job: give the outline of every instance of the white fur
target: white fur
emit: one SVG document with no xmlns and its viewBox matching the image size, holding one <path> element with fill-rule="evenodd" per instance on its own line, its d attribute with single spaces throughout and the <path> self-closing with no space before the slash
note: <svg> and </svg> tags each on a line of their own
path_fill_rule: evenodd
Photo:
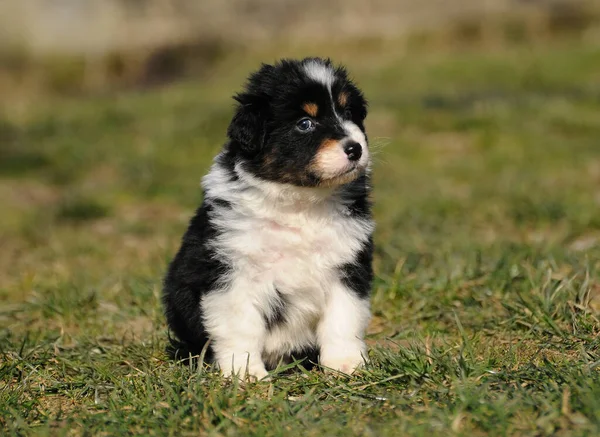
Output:
<svg viewBox="0 0 600 437">
<path fill-rule="evenodd" d="M 367 327 L 370 317 L 369 307 L 361 300 L 344 288 L 339 282 L 332 287 L 323 319 L 318 328 L 317 334 L 321 345 L 321 355 L 320 360 L 322 365 L 345 373 L 350 373 L 363 363 L 366 356 L 366 348 L 362 336 Z M 352 319 L 348 318 L 347 314 L 352 314 Z"/>
<path fill-rule="evenodd" d="M 262 378 L 267 374 L 261 358 L 280 356 L 310 345 L 321 344 L 322 365 L 348 373 L 361 363 L 365 348 L 362 338 L 369 318 L 369 302 L 360 299 L 339 280 L 337 268 L 352 261 L 375 227 L 372 221 L 349 216 L 347 206 L 333 188 L 303 188 L 256 179 L 239 165 L 234 169 L 240 179 L 234 182 L 219 164 L 215 163 L 203 181 L 207 202 L 216 197 L 230 202 L 232 208 L 214 208 L 210 220 L 222 233 L 211 243 L 213 248 L 233 266 L 232 274 L 224 283 L 223 289 L 209 293 L 202 300 L 205 327 L 211 338 L 216 360 L 224 373 L 239 372 Z M 277 291 L 284 296 L 286 322 L 267 331 L 262 315 L 272 310 L 278 298 Z"/>
<path fill-rule="evenodd" d="M 353 163 L 352 164 L 339 141 L 333 146 L 328 147 L 318 153 L 316 159 L 314 166 L 319 175 L 324 179 L 329 179 L 338 176 L 346 170 L 352 169 Z"/>
<path fill-rule="evenodd" d="M 334 72 L 331 68 L 317 61 L 309 61 L 304 65 L 304 69 L 308 77 L 316 81 L 321 83 L 326 86 L 331 94 L 331 90 L 333 83 L 335 79 Z"/>
<path fill-rule="evenodd" d="M 331 67 L 317 61 L 311 61 L 305 64 L 304 69 L 308 77 L 324 85 L 327 89 L 329 94 L 331 107 L 339 123 L 343 123 L 343 120 L 335 110 L 335 106 L 333 100 L 332 89 L 335 78 L 335 72 Z"/>
<path fill-rule="evenodd" d="M 370 162 L 369 150 L 367 146 L 367 143 L 365 135 L 357 125 L 351 121 L 344 121 L 342 124 L 343 127 L 348 136 L 348 138 L 360 144 L 362 148 L 362 154 L 358 164 L 363 168 L 367 167 Z"/>
</svg>

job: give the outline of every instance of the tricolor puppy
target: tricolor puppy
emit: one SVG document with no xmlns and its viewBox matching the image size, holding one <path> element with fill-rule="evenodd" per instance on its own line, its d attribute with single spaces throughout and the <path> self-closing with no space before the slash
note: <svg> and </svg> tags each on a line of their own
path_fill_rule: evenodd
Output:
<svg viewBox="0 0 600 437">
<path fill-rule="evenodd" d="M 350 374 L 365 361 L 366 347 L 363 339 L 370 316 L 369 299 L 372 276 L 373 228 L 369 198 L 369 151 L 365 132 L 366 102 L 361 92 L 349 79 L 345 70 L 319 58 L 308 58 L 300 61 L 284 60 L 274 65 L 264 65 L 250 77 L 244 91 L 234 98 L 239 103 L 227 132 L 228 140 L 202 182 L 204 198 L 183 238 L 181 247 L 171 264 L 164 283 L 164 303 L 169 326 L 178 339 L 172 341 L 178 357 L 200 354 L 206 345 L 205 357 L 216 363 L 225 375 L 247 375 L 260 379 L 279 364 L 306 357 L 326 367 Z"/>
</svg>

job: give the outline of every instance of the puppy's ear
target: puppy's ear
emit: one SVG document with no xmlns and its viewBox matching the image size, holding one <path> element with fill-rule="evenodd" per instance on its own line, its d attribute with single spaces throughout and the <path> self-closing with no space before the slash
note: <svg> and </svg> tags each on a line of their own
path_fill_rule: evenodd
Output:
<svg viewBox="0 0 600 437">
<path fill-rule="evenodd" d="M 234 146 L 239 148 L 242 153 L 248 156 L 252 156 L 259 152 L 264 143 L 266 134 L 266 123 L 265 114 L 266 110 L 264 102 L 260 99 L 246 94 L 238 94 L 234 98 L 239 104 L 227 131 L 227 135 L 231 140 Z"/>
</svg>

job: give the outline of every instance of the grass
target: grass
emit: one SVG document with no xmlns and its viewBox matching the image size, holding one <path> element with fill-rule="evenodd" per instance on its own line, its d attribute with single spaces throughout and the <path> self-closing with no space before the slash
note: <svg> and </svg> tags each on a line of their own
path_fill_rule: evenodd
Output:
<svg viewBox="0 0 600 437">
<path fill-rule="evenodd" d="M 376 274 L 372 300 L 374 317 L 369 332 L 371 364 L 350 378 L 306 371 L 276 375 L 271 383 L 232 385 L 207 369 L 195 369 L 167 361 L 164 351 L 167 334 L 160 304 L 160 279 L 200 196 L 198 184 L 222 142 L 232 108 L 231 96 L 251 68 L 282 53 L 268 50 L 245 58 L 225 61 L 209 77 L 156 90 L 92 98 L 42 101 L 30 109 L 9 108 L 0 120 L 0 246 L 0 428 L 3 435 L 351 435 L 560 435 L 597 435 L 600 431 L 600 112 L 600 56 L 594 45 L 568 40 L 546 46 L 482 47 L 459 51 L 444 49 L 405 52 L 391 44 L 290 50 L 285 55 L 328 54 L 348 64 L 372 104 L 368 126 L 375 157 Z"/>
</svg>

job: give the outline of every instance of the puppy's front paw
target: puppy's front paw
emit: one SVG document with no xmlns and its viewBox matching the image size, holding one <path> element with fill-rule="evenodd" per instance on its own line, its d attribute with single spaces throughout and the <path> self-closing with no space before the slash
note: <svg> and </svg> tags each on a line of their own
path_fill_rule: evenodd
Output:
<svg viewBox="0 0 600 437">
<path fill-rule="evenodd" d="M 247 378 L 251 381 L 268 381 L 270 380 L 269 375 L 264 366 L 258 366 L 255 368 L 249 368 L 246 374 Z"/>
<path fill-rule="evenodd" d="M 358 369 L 364 365 L 365 361 L 361 352 L 359 351 L 352 354 L 324 356 L 323 355 L 320 361 L 321 365 L 329 369 L 349 375 L 353 374 Z"/>
<path fill-rule="evenodd" d="M 224 377 L 228 378 L 232 378 L 235 374 L 241 381 L 245 381 L 247 379 L 251 381 L 269 381 L 269 376 L 264 366 L 260 365 L 254 365 L 256 366 L 242 367 L 234 372 L 232 367 L 227 368 L 222 367 L 221 370 Z"/>
</svg>

